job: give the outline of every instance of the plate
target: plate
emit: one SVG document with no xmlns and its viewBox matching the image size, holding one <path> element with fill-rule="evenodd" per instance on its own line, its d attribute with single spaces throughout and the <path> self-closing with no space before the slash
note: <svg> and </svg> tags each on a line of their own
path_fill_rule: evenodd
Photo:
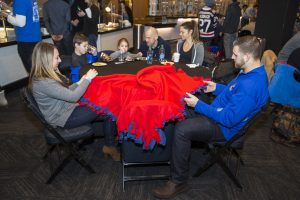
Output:
<svg viewBox="0 0 300 200">
<path fill-rule="evenodd" d="M 101 62 L 95 62 L 91 64 L 96 67 L 105 66 L 107 65 L 107 63 Z"/>
<path fill-rule="evenodd" d="M 168 61 L 165 61 L 161 62 L 161 64 L 166 65 L 173 65 L 174 63 L 175 62 Z"/>
<path fill-rule="evenodd" d="M 135 60 L 140 61 L 145 61 L 146 59 L 146 57 L 138 57 L 136 58 L 135 59 Z"/>
</svg>

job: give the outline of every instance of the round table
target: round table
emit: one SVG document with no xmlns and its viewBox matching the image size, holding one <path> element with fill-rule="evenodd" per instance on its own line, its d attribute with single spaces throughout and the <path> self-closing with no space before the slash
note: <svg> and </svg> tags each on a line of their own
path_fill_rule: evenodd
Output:
<svg viewBox="0 0 300 200">
<path fill-rule="evenodd" d="M 119 74 L 135 74 L 142 69 L 149 66 L 157 65 L 161 65 L 158 61 L 154 61 L 153 64 L 149 64 L 148 65 L 146 61 L 133 61 L 129 62 L 125 62 L 120 64 L 114 64 L 117 62 L 108 62 L 106 66 L 97 67 L 90 65 L 91 66 L 82 67 L 80 71 L 80 75 L 82 75 L 86 73 L 89 69 L 93 68 L 97 70 L 100 76 L 106 75 Z M 177 69 L 182 68 L 188 75 L 193 76 L 202 76 L 206 78 L 210 78 L 211 76 L 211 71 L 206 68 L 201 66 L 199 67 L 194 68 L 190 68 L 184 63 L 175 63 L 174 65 Z"/>
</svg>

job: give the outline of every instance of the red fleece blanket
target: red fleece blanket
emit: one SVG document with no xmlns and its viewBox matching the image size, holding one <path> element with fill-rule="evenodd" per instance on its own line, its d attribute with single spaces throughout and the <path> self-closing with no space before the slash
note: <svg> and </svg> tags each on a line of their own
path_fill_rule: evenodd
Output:
<svg viewBox="0 0 300 200">
<path fill-rule="evenodd" d="M 190 77 L 181 69 L 177 70 L 172 66 L 151 66 L 139 71 L 137 75 L 123 74 L 118 74 L 106 76 L 101 76 L 94 78 L 79 103 L 93 109 L 96 113 L 110 115 L 117 123 L 119 138 L 131 138 L 140 143 L 144 143 L 144 149 L 153 148 L 155 143 L 165 144 L 165 137 L 161 129 L 167 121 L 178 119 L 180 120 L 184 118 L 183 114 L 185 105 L 183 98 L 186 92 L 194 92 L 198 90 L 204 85 L 203 81 L 203 77 Z"/>
</svg>

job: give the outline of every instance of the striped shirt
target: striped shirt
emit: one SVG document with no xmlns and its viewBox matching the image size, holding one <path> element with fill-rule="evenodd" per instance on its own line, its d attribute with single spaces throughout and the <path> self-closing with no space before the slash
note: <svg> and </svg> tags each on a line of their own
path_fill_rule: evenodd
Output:
<svg viewBox="0 0 300 200">
<path fill-rule="evenodd" d="M 210 7 L 206 6 L 205 6 L 200 10 L 199 15 L 199 26 L 200 38 L 203 39 L 211 39 L 215 37 L 215 31 L 217 24 L 217 18 Z"/>
</svg>

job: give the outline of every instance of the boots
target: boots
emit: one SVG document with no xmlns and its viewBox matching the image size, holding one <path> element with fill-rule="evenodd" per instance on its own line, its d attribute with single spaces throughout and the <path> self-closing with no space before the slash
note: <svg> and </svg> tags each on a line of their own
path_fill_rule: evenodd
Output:
<svg viewBox="0 0 300 200">
<path fill-rule="evenodd" d="M 102 150 L 104 155 L 104 159 L 108 159 L 110 157 L 115 161 L 120 161 L 120 153 L 115 146 L 108 146 L 104 145 Z"/>
<path fill-rule="evenodd" d="M 163 199 L 167 199 L 172 198 L 176 196 L 180 193 L 187 191 L 189 189 L 187 184 L 185 183 L 180 184 L 176 184 L 171 181 L 168 181 L 165 185 L 158 187 L 153 190 L 152 189 L 152 194 L 157 198 Z"/>
<path fill-rule="evenodd" d="M 8 103 L 5 97 L 4 90 L 1 90 L 0 93 L 0 106 L 7 106 L 8 104 Z"/>
</svg>

